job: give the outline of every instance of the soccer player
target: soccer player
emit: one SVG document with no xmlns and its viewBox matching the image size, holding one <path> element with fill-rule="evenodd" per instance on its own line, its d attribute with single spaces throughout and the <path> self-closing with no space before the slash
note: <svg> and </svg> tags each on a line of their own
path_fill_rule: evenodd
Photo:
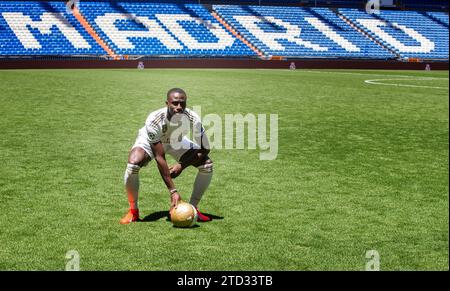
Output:
<svg viewBox="0 0 450 291">
<path fill-rule="evenodd" d="M 155 160 L 159 171 L 170 195 L 171 201 L 171 208 L 176 206 L 181 199 L 180 194 L 175 187 L 173 179 L 180 175 L 185 168 L 192 166 L 197 168 L 198 172 L 194 182 L 190 203 L 197 208 L 197 206 L 208 187 L 212 178 L 213 168 L 213 161 L 208 157 L 209 151 L 209 143 L 198 115 L 193 111 L 186 108 L 187 96 L 183 90 L 178 88 L 169 89 L 167 94 L 166 107 L 150 113 L 145 122 L 145 126 L 140 129 L 134 145 L 129 153 L 128 162 L 124 177 L 124 182 L 130 208 L 127 214 L 120 220 L 120 224 L 127 224 L 139 220 L 138 198 L 139 186 L 139 171 L 153 159 Z M 166 152 L 178 162 L 169 168 L 165 156 Z M 204 215 L 198 210 L 198 221 L 202 222 L 209 221 L 209 217 Z M 196 143 L 186 137 L 186 129 L 191 129 Z"/>
</svg>

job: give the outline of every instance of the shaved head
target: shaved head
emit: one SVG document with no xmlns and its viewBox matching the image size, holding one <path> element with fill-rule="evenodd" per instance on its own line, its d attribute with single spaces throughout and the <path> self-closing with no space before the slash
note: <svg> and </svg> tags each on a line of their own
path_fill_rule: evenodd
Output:
<svg viewBox="0 0 450 291">
<path fill-rule="evenodd" d="M 179 88 L 174 88 L 170 89 L 167 93 L 167 100 L 169 100 L 169 98 L 170 98 L 172 94 L 177 93 L 181 95 L 184 95 L 186 98 L 187 96 L 184 90 Z"/>
</svg>

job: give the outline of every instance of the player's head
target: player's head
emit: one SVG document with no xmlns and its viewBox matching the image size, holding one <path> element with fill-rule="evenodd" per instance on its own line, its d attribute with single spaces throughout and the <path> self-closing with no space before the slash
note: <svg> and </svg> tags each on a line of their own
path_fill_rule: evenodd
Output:
<svg viewBox="0 0 450 291">
<path fill-rule="evenodd" d="M 183 113 L 186 107 L 187 96 L 184 90 L 183 90 L 179 88 L 171 88 L 167 93 L 167 97 L 166 104 L 168 108 L 169 112 L 170 117 L 171 115 L 179 113 Z"/>
</svg>

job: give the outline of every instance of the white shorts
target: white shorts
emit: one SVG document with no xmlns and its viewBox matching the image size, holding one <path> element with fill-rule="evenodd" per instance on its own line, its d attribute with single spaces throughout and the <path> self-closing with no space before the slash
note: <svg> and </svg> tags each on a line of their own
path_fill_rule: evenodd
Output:
<svg viewBox="0 0 450 291">
<path fill-rule="evenodd" d="M 178 163 L 182 156 L 190 149 L 200 149 L 200 146 L 195 143 L 189 139 L 185 135 L 179 145 L 177 143 L 177 148 L 173 148 L 170 143 L 163 143 L 164 153 L 168 154 L 174 158 Z M 139 131 L 138 135 L 132 149 L 136 147 L 142 148 L 150 157 L 153 161 L 154 155 L 147 137 L 145 133 Z"/>
</svg>

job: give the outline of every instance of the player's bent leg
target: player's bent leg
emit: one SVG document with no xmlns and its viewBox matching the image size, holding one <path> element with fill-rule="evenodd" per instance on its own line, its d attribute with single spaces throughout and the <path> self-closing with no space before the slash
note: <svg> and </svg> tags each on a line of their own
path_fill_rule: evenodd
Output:
<svg viewBox="0 0 450 291">
<path fill-rule="evenodd" d="M 134 147 L 129 154 L 127 166 L 124 176 L 124 182 L 130 207 L 128 213 L 120 221 L 121 224 L 127 224 L 139 220 L 138 195 L 139 189 L 139 174 L 140 168 L 146 165 L 150 160 L 150 156 L 142 148 L 138 147 Z"/>
<path fill-rule="evenodd" d="M 211 159 L 207 158 L 201 165 L 197 166 L 198 172 L 194 182 L 193 191 L 191 196 L 190 203 L 197 209 L 198 215 L 198 222 L 204 222 L 212 220 L 207 216 L 203 214 L 199 211 L 197 207 L 203 195 L 207 189 L 211 181 L 213 173 L 213 163 Z"/>
<path fill-rule="evenodd" d="M 168 151 L 172 156 L 182 164 L 188 164 L 197 168 L 198 172 L 194 182 L 193 191 L 191 196 L 190 203 L 197 209 L 198 215 L 198 222 L 204 222 L 212 220 L 207 216 L 203 214 L 199 211 L 197 207 L 203 195 L 207 189 L 211 181 L 213 172 L 213 163 L 211 159 L 206 155 L 198 155 L 201 151 L 200 149 L 196 149 L 194 144 L 188 140 L 184 140 L 192 148 L 188 150 L 181 153 L 177 151 Z"/>
</svg>

